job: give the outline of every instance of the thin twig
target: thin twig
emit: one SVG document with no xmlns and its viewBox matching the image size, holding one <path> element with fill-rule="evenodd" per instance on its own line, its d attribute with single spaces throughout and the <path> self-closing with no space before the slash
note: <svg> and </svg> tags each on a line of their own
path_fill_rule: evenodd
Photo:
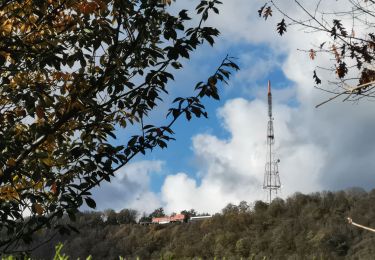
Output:
<svg viewBox="0 0 375 260">
<path fill-rule="evenodd" d="M 335 99 L 340 96 L 347 93 L 345 90 L 344 92 L 342 92 L 330 98 L 319 104 L 314 107 L 317 108 L 333 100 L 334 99 Z"/>
<path fill-rule="evenodd" d="M 373 232 L 375 232 L 375 229 L 371 228 L 358 224 L 354 222 L 353 221 L 352 219 L 348 217 L 347 219 L 349 224 L 354 225 L 352 226 L 356 226 L 363 229 Z"/>
</svg>

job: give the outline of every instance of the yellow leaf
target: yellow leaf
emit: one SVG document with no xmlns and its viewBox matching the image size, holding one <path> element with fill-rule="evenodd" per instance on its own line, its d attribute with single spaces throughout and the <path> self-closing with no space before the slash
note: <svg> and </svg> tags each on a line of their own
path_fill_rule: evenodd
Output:
<svg viewBox="0 0 375 260">
<path fill-rule="evenodd" d="M 12 167 L 16 165 L 16 160 L 13 158 L 9 158 L 6 163 L 7 165 Z"/>
<path fill-rule="evenodd" d="M 38 215 L 42 215 L 44 211 L 44 209 L 42 205 L 38 203 L 37 203 L 33 204 L 34 213 L 35 211 Z"/>
<path fill-rule="evenodd" d="M 29 21 L 34 24 L 38 19 L 39 18 L 35 15 L 31 15 L 30 17 L 29 15 Z"/>
<path fill-rule="evenodd" d="M 21 124 L 16 124 L 14 128 L 15 128 L 15 136 L 18 136 L 23 133 L 24 129 L 24 126 Z"/>
<path fill-rule="evenodd" d="M 17 182 L 19 180 L 19 176 L 17 175 L 16 174 L 13 178 L 13 182 Z"/>
<path fill-rule="evenodd" d="M 53 166 L 54 162 L 51 158 L 44 158 L 40 160 L 46 165 L 50 167 Z"/>
<path fill-rule="evenodd" d="M 2 24 L 0 28 L 1 28 L 1 31 L 6 32 L 4 33 L 9 34 L 12 30 L 12 23 L 8 20 L 6 21 Z"/>
<path fill-rule="evenodd" d="M 20 28 L 20 31 L 23 33 L 25 33 L 29 31 L 30 26 L 27 24 L 22 24 Z"/>
<path fill-rule="evenodd" d="M 34 185 L 35 190 L 37 190 L 41 191 L 43 189 L 44 185 L 42 184 L 45 184 L 41 181 L 37 183 Z"/>
<path fill-rule="evenodd" d="M 9 186 L 5 186 L 0 188 L 0 198 L 8 200 L 19 199 L 19 195 L 17 191 L 13 187 Z"/>
</svg>

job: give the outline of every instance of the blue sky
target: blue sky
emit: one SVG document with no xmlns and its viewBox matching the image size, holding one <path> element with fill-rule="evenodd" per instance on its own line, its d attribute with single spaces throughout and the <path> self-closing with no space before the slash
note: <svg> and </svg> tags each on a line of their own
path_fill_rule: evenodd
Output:
<svg viewBox="0 0 375 260">
<path fill-rule="evenodd" d="M 365 101 L 356 105 L 349 103 L 333 102 L 315 110 L 315 105 L 327 98 L 326 94 L 313 88 L 312 74 L 316 66 L 329 65 L 331 61 L 323 56 L 311 61 L 306 53 L 296 50 L 306 46 L 313 46 L 328 38 L 324 35 L 303 33 L 298 27 L 288 27 L 288 33 L 282 37 L 276 34 L 275 25 L 281 17 L 277 12 L 266 22 L 258 17 L 257 11 L 264 1 L 226 0 L 220 8 L 221 15 L 209 18 L 209 24 L 218 28 L 222 32 L 214 48 L 205 45 L 192 55 L 192 59 L 184 62 L 184 69 L 175 74 L 175 81 L 169 85 L 171 96 L 165 99 L 165 104 L 151 116 L 150 122 L 163 122 L 165 108 L 175 96 L 191 96 L 195 84 L 207 78 L 227 54 L 235 57 L 242 70 L 234 74 L 228 85 L 221 88 L 221 101 L 206 100 L 205 104 L 209 115 L 208 119 L 179 120 L 174 128 L 176 141 L 171 141 L 165 150 L 158 149 L 144 156 L 139 156 L 131 163 L 119 171 L 111 183 L 106 183 L 93 191 L 99 210 L 110 208 L 117 210 L 124 208 L 134 208 L 142 212 L 149 212 L 162 205 L 168 213 L 193 208 L 201 212 L 218 212 L 228 203 L 237 203 L 243 200 L 250 202 L 266 198 L 261 186 L 263 179 L 266 147 L 267 107 L 266 103 L 267 79 L 272 81 L 274 104 L 276 150 L 281 160 L 280 173 L 282 185 L 282 198 L 297 192 L 309 193 L 314 191 L 343 189 L 355 186 L 371 189 L 375 184 L 372 171 L 375 167 L 375 144 L 373 136 L 375 125 L 372 113 L 373 103 Z M 176 10 L 183 8 L 192 10 L 198 1 L 177 1 L 170 8 Z M 301 11 L 284 1 L 275 1 L 285 10 L 302 19 Z M 339 10 L 350 6 L 342 2 L 320 7 L 325 11 L 331 8 Z M 314 1 L 300 1 L 308 8 L 315 8 Z M 123 142 L 129 133 L 120 133 L 117 142 Z M 321 77 L 325 83 L 334 76 L 322 73 Z"/>
</svg>

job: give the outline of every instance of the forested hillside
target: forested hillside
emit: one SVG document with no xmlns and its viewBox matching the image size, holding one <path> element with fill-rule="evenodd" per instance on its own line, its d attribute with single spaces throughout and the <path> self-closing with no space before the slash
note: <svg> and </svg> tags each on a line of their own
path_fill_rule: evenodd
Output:
<svg viewBox="0 0 375 260">
<path fill-rule="evenodd" d="M 54 245 L 60 241 L 64 243 L 63 251 L 74 259 L 91 255 L 96 259 L 116 259 L 120 256 L 132 259 L 159 259 L 163 256 L 167 259 L 190 259 L 196 257 L 211 259 L 215 256 L 228 259 L 239 259 L 243 257 L 254 257 L 251 259 L 262 259 L 266 256 L 270 259 L 372 259 L 375 255 L 375 234 L 368 231 L 362 230 L 347 223 L 346 217 L 352 217 L 354 221 L 369 226 L 375 227 L 375 190 L 367 192 L 357 188 L 344 191 L 336 192 L 324 192 L 305 195 L 298 193 L 284 200 L 276 199 L 269 205 L 259 201 L 250 206 L 244 202 L 239 205 L 229 205 L 210 219 L 199 222 L 161 225 L 141 225 L 134 223 L 135 211 L 125 210 L 119 213 L 112 211 L 107 211 L 103 219 L 103 212 L 88 212 L 79 214 L 74 225 L 79 228 L 80 233 L 67 236 L 56 235 L 49 243 L 39 248 L 32 255 L 38 258 L 50 259 L 53 253 Z M 48 237 L 48 232 L 44 232 L 38 235 L 39 239 Z"/>
</svg>

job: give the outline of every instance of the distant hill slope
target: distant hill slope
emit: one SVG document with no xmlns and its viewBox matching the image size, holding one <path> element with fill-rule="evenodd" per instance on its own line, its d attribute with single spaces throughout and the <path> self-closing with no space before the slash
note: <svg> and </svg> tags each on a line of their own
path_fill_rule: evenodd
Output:
<svg viewBox="0 0 375 260">
<path fill-rule="evenodd" d="M 375 259 L 375 234 L 349 225 L 346 220 L 348 216 L 357 222 L 367 226 L 375 227 L 375 190 L 368 192 L 358 189 L 351 189 L 346 191 L 334 192 L 324 192 L 305 195 L 298 193 L 285 200 L 276 199 L 269 205 L 258 201 L 251 207 L 242 202 L 239 206 L 229 205 L 219 214 L 214 215 L 213 218 L 198 222 L 162 225 L 119 224 L 108 217 L 104 223 L 100 213 L 95 212 L 81 213 L 74 224 L 81 232 L 64 237 L 57 235 L 47 244 L 37 249 L 33 256 L 37 258 L 52 259 L 54 245 L 61 240 L 64 244 L 64 252 L 73 259 L 80 257 L 84 259 L 87 255 L 92 255 L 94 259 L 116 259 L 120 256 L 132 259 L 162 259 L 190 259 L 194 257 L 199 257 L 212 260 L 215 256 L 228 259 L 239 259 L 253 256 L 253 259 L 261 259 L 265 256 L 270 259 Z M 49 233 L 42 233 L 38 239 L 47 237 Z"/>
</svg>

